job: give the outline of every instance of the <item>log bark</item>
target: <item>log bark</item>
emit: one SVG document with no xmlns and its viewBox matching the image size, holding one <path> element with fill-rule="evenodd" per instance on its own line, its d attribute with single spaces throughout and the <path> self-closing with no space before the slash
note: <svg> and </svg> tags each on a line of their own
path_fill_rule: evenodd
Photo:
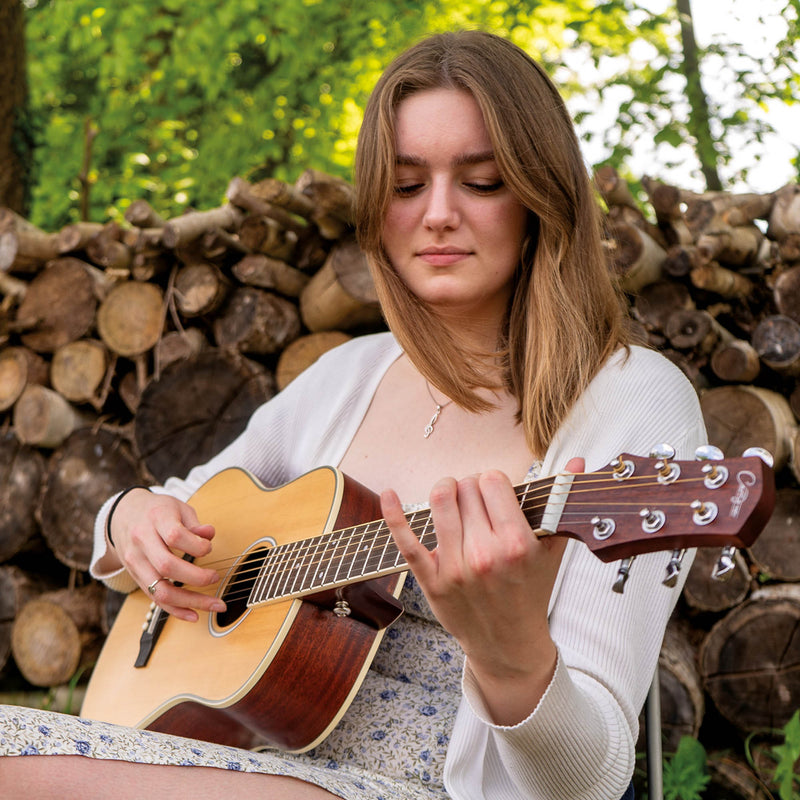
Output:
<svg viewBox="0 0 800 800">
<path fill-rule="evenodd" d="M 104 501 L 113 494 L 128 486 L 142 482 L 142 474 L 128 442 L 117 434 L 100 427 L 96 429 L 86 428 L 74 432 L 53 455 L 50 461 L 39 508 L 42 534 L 49 547 L 58 560 L 70 568 L 84 571 L 88 570 L 92 551 L 94 519 Z"/>
<path fill-rule="evenodd" d="M 703 231 L 697 240 L 696 247 L 698 255 L 703 262 L 717 261 L 723 264 L 739 267 L 755 263 L 758 257 L 763 237 L 761 231 L 754 225 L 733 227 L 721 226 Z"/>
<path fill-rule="evenodd" d="M 239 228 L 238 236 L 244 247 L 251 253 L 264 255 L 287 262 L 294 261 L 299 239 L 298 235 L 292 230 L 288 230 L 268 216 L 251 214 L 246 217 Z"/>
<path fill-rule="evenodd" d="M 720 448 L 725 453 L 733 457 L 741 454 L 749 447 L 756 446 L 763 447 L 772 453 L 776 472 L 780 471 L 787 463 L 792 433 L 795 427 L 793 415 L 786 399 L 778 393 L 761 387 L 743 385 L 714 387 L 701 394 L 700 401 L 710 443 Z"/>
<path fill-rule="evenodd" d="M 311 279 L 300 297 L 300 311 L 302 319 L 308 329 L 313 332 L 329 330 L 349 330 L 378 323 L 381 317 L 374 285 L 364 256 L 353 237 L 347 237 L 336 244 L 322 267 Z"/>
<path fill-rule="evenodd" d="M 84 221 L 63 227 L 58 233 L 58 240 L 59 252 L 63 254 L 75 251 L 84 250 L 91 239 L 100 233 L 105 226 L 101 223 Z"/>
<path fill-rule="evenodd" d="M 193 358 L 171 364 L 158 379 L 150 382 L 143 392 L 134 421 L 134 432 L 137 449 L 149 471 L 159 482 L 173 475 L 184 476 L 191 467 L 206 461 L 234 439 L 244 428 L 255 409 L 276 393 L 274 376 L 263 367 L 236 354 L 212 348 Z"/>
<path fill-rule="evenodd" d="M 105 592 L 99 584 L 93 583 L 79 589 L 57 591 L 43 594 L 27 603 L 16 617 L 12 632 L 12 652 L 16 663 L 24 677 L 33 685 L 47 687 L 68 683 L 81 665 L 87 666 L 99 654 L 100 636 L 100 608 Z"/>
<path fill-rule="evenodd" d="M 272 293 L 251 287 L 242 287 L 235 290 L 213 322 L 214 337 L 218 346 L 227 349 L 235 349 L 242 353 L 265 355 L 279 352 L 298 336 L 301 330 L 300 316 L 296 305 Z"/>
<path fill-rule="evenodd" d="M 771 239 L 781 242 L 790 235 L 800 233 L 800 185 L 793 183 L 783 187 L 775 193 L 775 198 L 768 222 L 767 234 Z"/>
<path fill-rule="evenodd" d="M 800 706 L 800 587 L 793 586 L 794 594 L 786 590 L 788 584 L 781 587 L 768 587 L 753 594 L 749 600 L 734 609 L 714 625 L 702 643 L 700 651 L 700 669 L 706 691 L 723 717 L 737 730 L 743 733 L 763 728 L 778 728 L 786 724 L 794 710 Z"/>
<path fill-rule="evenodd" d="M 237 207 L 254 215 L 262 216 L 272 219 L 287 231 L 291 231 L 298 235 L 307 227 L 305 223 L 301 222 L 295 217 L 283 209 L 279 208 L 257 195 L 255 187 L 240 177 L 236 177 L 231 180 L 226 191 L 226 199 Z"/>
<path fill-rule="evenodd" d="M 157 374 L 173 362 L 186 359 L 198 354 L 208 346 L 208 341 L 203 333 L 199 328 L 192 327 L 166 333 L 159 341 L 155 350 L 156 370 Z"/>
<path fill-rule="evenodd" d="M 21 337 L 21 342 L 37 352 L 51 353 L 61 346 L 86 335 L 94 322 L 96 306 L 93 283 L 82 261 L 71 257 L 62 257 L 54 260 L 30 282 L 26 295 L 17 312 L 17 321 L 29 328 Z"/>
<path fill-rule="evenodd" d="M 311 278 L 283 261 L 263 254 L 252 254 L 244 257 L 233 266 L 232 271 L 235 277 L 244 284 L 259 288 L 273 290 L 288 297 L 299 298 Z"/>
<path fill-rule="evenodd" d="M 314 169 L 307 169 L 298 177 L 294 187 L 313 202 L 315 216 L 337 219 L 349 226 L 354 225 L 355 215 L 355 191 L 353 185 L 342 179 Z"/>
<path fill-rule="evenodd" d="M 713 261 L 691 270 L 690 277 L 692 284 L 699 289 L 716 293 L 726 298 L 745 299 L 753 292 L 753 283 L 745 276 L 724 267 Z"/>
<path fill-rule="evenodd" d="M 37 538 L 39 530 L 36 512 L 45 470 L 45 459 L 37 449 L 22 444 L 12 435 L 7 433 L 0 437 L 0 563 L 5 562 L 31 547 Z"/>
<path fill-rule="evenodd" d="M 284 389 L 291 381 L 312 364 L 324 353 L 352 338 L 347 334 L 340 331 L 325 331 L 301 336 L 287 346 L 280 355 L 276 369 L 276 378 L 278 391 Z"/>
<path fill-rule="evenodd" d="M 160 288 L 155 284 L 132 281 L 126 281 L 115 286 L 101 304 L 97 314 L 97 329 L 102 340 L 111 352 L 127 357 L 135 357 L 147 352 L 154 347 L 161 335 L 164 321 L 163 294 Z"/>
<path fill-rule="evenodd" d="M 771 580 L 794 582 L 800 581 L 800 489 L 787 486 L 777 488 L 775 509 L 769 521 L 758 538 L 749 550 L 750 556 L 757 570 Z"/>
<path fill-rule="evenodd" d="M 778 275 L 773 287 L 773 294 L 776 307 L 779 313 L 792 319 L 800 324 L 800 265 L 785 270 Z"/>
<path fill-rule="evenodd" d="M 167 248 L 174 249 L 199 239 L 203 234 L 218 228 L 229 231 L 234 230 L 239 226 L 244 216 L 241 210 L 231 203 L 227 203 L 217 208 L 206 211 L 194 211 L 170 220 L 164 225 L 162 241 Z"/>
<path fill-rule="evenodd" d="M 666 256 L 664 249 L 651 237 L 638 227 L 628 224 L 617 224 L 609 227 L 606 249 L 612 269 L 618 276 L 622 289 L 629 293 L 635 293 L 647 285 L 658 281 L 662 275 L 662 266 Z"/>
<path fill-rule="evenodd" d="M 136 227 L 141 228 L 162 228 L 166 224 L 166 220 L 158 214 L 146 200 L 139 199 L 132 202 L 124 214 L 126 220 Z"/>
<path fill-rule="evenodd" d="M 86 254 L 92 262 L 105 268 L 119 272 L 129 270 L 132 264 L 133 256 L 131 248 L 122 241 L 123 232 L 119 224 L 111 222 L 105 225 L 102 230 L 89 240 L 86 245 Z"/>
</svg>

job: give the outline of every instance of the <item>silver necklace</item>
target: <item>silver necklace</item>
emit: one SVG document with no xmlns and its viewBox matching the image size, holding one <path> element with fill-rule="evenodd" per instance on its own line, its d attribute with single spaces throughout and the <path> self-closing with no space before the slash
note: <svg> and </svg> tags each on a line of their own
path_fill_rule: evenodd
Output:
<svg viewBox="0 0 800 800">
<path fill-rule="evenodd" d="M 435 411 L 424 430 L 424 438 L 428 438 L 432 435 L 436 423 L 443 409 L 452 403 L 452 399 L 443 404 L 438 403 L 434 397 L 429 383 L 426 379 L 426 387 L 429 395 L 435 406 Z"/>
</svg>

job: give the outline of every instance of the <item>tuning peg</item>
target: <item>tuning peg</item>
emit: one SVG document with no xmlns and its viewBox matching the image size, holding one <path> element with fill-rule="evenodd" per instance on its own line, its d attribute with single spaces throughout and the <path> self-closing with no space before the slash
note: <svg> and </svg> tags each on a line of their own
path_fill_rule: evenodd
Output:
<svg viewBox="0 0 800 800">
<path fill-rule="evenodd" d="M 708 444 L 697 447 L 695 451 L 695 459 L 699 461 L 707 461 L 705 460 L 719 461 L 724 460 L 724 454 L 718 447 Z"/>
<path fill-rule="evenodd" d="M 724 581 L 730 578 L 735 568 L 735 558 L 736 548 L 732 546 L 727 546 L 722 549 L 719 559 L 712 572 L 712 579 L 719 581 Z"/>
<path fill-rule="evenodd" d="M 620 594 L 624 593 L 624 588 L 629 576 L 631 564 L 633 563 L 635 556 L 632 556 L 621 561 L 616 577 L 612 586 L 613 591 Z"/>
<path fill-rule="evenodd" d="M 650 457 L 656 459 L 655 468 L 658 472 L 657 481 L 662 484 L 669 484 L 674 482 L 680 475 L 680 467 L 671 461 L 675 456 L 675 449 L 670 445 L 666 443 L 660 443 L 652 448 L 650 452 Z"/>
<path fill-rule="evenodd" d="M 772 454 L 764 448 L 758 447 L 749 447 L 744 451 L 743 456 L 746 457 L 756 456 L 762 459 L 767 466 L 772 467 L 774 466 L 774 460 Z"/>
<path fill-rule="evenodd" d="M 659 443 L 650 450 L 650 457 L 655 459 L 670 460 L 675 457 L 675 449 L 667 443 Z"/>
<path fill-rule="evenodd" d="M 698 461 L 705 461 L 709 462 L 702 467 L 702 471 L 705 475 L 704 484 L 708 489 L 718 489 L 726 483 L 729 477 L 729 471 L 727 467 L 716 462 L 724 460 L 724 455 L 720 449 L 712 445 L 707 444 L 697 448 L 695 452 L 695 459 Z"/>
<path fill-rule="evenodd" d="M 684 549 L 677 549 L 672 551 L 671 557 L 666 569 L 666 575 L 662 583 L 669 588 L 674 587 L 677 583 L 682 563 L 686 550 Z"/>
</svg>

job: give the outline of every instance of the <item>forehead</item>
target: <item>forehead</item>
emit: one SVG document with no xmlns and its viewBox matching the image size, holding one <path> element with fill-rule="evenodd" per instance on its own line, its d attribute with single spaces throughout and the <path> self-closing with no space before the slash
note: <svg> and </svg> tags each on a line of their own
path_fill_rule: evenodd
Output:
<svg viewBox="0 0 800 800">
<path fill-rule="evenodd" d="M 442 88 L 417 92 L 405 98 L 398 104 L 396 112 L 396 155 L 399 163 L 412 163 L 421 159 L 426 162 L 446 156 L 449 160 L 474 154 L 491 154 L 492 144 L 478 103 L 470 93 L 460 89 Z"/>
</svg>

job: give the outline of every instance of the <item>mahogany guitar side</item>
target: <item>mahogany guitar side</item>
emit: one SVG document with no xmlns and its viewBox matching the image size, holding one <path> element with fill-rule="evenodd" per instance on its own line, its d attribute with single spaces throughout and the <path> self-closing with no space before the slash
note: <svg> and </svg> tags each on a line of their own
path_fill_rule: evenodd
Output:
<svg viewBox="0 0 800 800">
<path fill-rule="evenodd" d="M 196 624 L 168 618 L 145 667 L 135 668 L 142 628 L 150 607 L 150 599 L 139 589 L 126 597 L 92 674 L 81 713 L 89 718 L 248 748 L 259 741 L 290 751 L 306 751 L 324 739 L 341 718 L 360 686 L 385 630 L 351 617 L 338 617 L 311 601 L 295 599 L 251 608 L 234 621 L 203 613 Z M 212 477 L 189 501 L 202 521 L 216 526 L 213 553 L 195 563 L 234 563 L 266 537 L 279 545 L 304 539 L 381 516 L 378 497 L 333 468 L 321 468 L 277 489 L 267 489 L 246 472 L 233 468 Z M 405 573 L 383 576 L 368 582 L 393 601 L 400 593 Z M 222 579 L 217 592 L 224 596 L 226 581 Z"/>
</svg>

